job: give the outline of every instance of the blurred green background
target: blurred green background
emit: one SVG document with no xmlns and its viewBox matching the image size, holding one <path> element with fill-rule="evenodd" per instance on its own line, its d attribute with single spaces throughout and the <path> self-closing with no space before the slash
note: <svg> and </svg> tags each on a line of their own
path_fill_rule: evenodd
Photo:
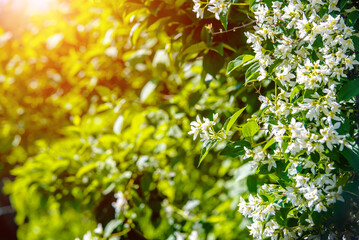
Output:
<svg viewBox="0 0 359 240">
<path fill-rule="evenodd" d="M 246 177 L 249 173 L 247 165 L 241 165 L 240 160 L 222 156 L 215 149 L 198 168 L 201 143 L 187 134 L 197 114 L 211 118 L 213 113 L 220 113 L 220 128 L 229 116 L 238 109 L 248 105 L 244 120 L 260 106 L 253 88 L 241 88 L 244 81 L 243 72 L 238 71 L 226 77 L 226 62 L 248 51 L 243 33 L 250 27 L 215 35 L 208 30 L 210 23 L 215 33 L 223 28 L 222 22 L 209 15 L 200 21 L 192 11 L 193 2 L 185 0 L 126 0 L 20 1 L 1 0 L 0 5 L 0 172 L 2 189 L 0 215 L 1 222 L 0 239 L 15 239 L 14 215 L 18 227 L 17 239 L 68 239 L 81 238 L 89 230 L 93 230 L 100 222 L 104 227 L 113 219 L 119 219 L 113 233 L 127 232 L 121 236 L 125 239 L 186 239 L 196 229 L 199 239 L 246 239 L 248 234 L 245 221 L 236 210 L 240 195 L 247 192 Z M 247 6 L 233 6 L 227 15 L 228 28 L 249 22 Z M 112 206 L 117 192 L 123 192 L 129 207 L 116 216 Z M 217 150 L 224 146 L 219 144 Z"/>
</svg>

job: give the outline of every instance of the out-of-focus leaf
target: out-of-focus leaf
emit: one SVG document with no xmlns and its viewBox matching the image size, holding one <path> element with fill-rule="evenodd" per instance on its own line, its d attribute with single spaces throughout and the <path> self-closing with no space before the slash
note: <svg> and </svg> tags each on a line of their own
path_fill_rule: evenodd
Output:
<svg viewBox="0 0 359 240">
<path fill-rule="evenodd" d="M 152 81 L 149 81 L 143 88 L 141 92 L 140 98 L 141 102 L 145 102 L 149 96 L 154 90 L 156 88 L 156 84 Z"/>
<path fill-rule="evenodd" d="M 202 42 L 197 43 L 190 46 L 183 51 L 182 54 L 184 56 L 188 54 L 196 53 L 200 53 L 202 51 L 206 49 L 208 49 L 208 47 L 206 43 L 202 41 Z"/>
<path fill-rule="evenodd" d="M 210 51 L 204 56 L 203 63 L 203 68 L 205 71 L 213 76 L 215 76 L 223 66 L 224 64 L 224 57 L 214 51 Z"/>
<path fill-rule="evenodd" d="M 122 220 L 114 219 L 115 220 L 111 220 L 106 226 L 104 230 L 104 237 L 107 238 L 111 235 L 111 234 L 117 227 L 123 223 L 123 221 Z"/>
<path fill-rule="evenodd" d="M 79 169 L 76 175 L 76 177 L 80 178 L 81 177 L 85 174 L 92 170 L 96 168 L 97 164 L 96 162 L 92 162 L 92 163 L 87 164 Z"/>
</svg>

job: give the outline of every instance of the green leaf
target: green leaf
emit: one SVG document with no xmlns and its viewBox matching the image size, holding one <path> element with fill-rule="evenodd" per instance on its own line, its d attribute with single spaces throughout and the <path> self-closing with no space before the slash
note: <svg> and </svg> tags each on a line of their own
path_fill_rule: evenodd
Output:
<svg viewBox="0 0 359 240">
<path fill-rule="evenodd" d="M 227 30 L 228 23 L 229 9 L 228 11 L 222 12 L 223 13 L 219 15 L 220 19 L 221 22 L 225 30 Z"/>
<path fill-rule="evenodd" d="M 308 225 L 309 223 L 305 220 L 307 220 L 309 215 L 308 216 L 308 212 L 304 212 L 300 217 L 300 223 L 303 225 Z"/>
<path fill-rule="evenodd" d="M 251 120 L 245 124 L 242 129 L 243 136 L 246 137 L 252 137 L 259 131 L 259 127 L 256 121 L 252 120 Z"/>
<path fill-rule="evenodd" d="M 356 146 L 352 148 L 354 149 L 344 148 L 343 151 L 341 153 L 348 161 L 349 163 L 353 168 L 355 170 L 359 173 L 359 150 L 357 146 Z"/>
<path fill-rule="evenodd" d="M 211 35 L 209 31 L 206 27 L 207 26 L 203 26 L 202 30 L 201 31 L 201 40 L 206 43 L 211 43 Z"/>
<path fill-rule="evenodd" d="M 224 52 L 223 49 L 223 43 L 221 42 L 222 43 L 217 44 L 214 46 L 210 47 L 210 49 L 218 53 L 219 53 L 222 57 Z"/>
<path fill-rule="evenodd" d="M 259 73 L 259 64 L 260 63 L 256 62 L 250 66 L 247 70 L 245 74 L 245 83 L 246 85 L 251 82 L 257 81 L 257 77 L 258 78 L 260 74 Z"/>
<path fill-rule="evenodd" d="M 225 134 L 227 135 L 229 131 L 233 125 L 237 120 L 238 118 L 246 108 L 246 107 L 243 108 L 239 110 L 231 116 L 229 122 L 227 119 L 228 123 L 229 124 L 225 124 L 224 129 L 225 127 Z"/>
<path fill-rule="evenodd" d="M 234 171 L 234 178 L 237 182 L 248 177 L 249 175 L 253 175 L 254 174 L 254 170 L 251 166 L 250 163 L 245 163 L 240 167 L 235 170 Z"/>
<path fill-rule="evenodd" d="M 103 86 L 98 86 L 95 88 L 97 92 L 102 96 L 100 97 L 110 97 L 112 95 L 112 91 L 108 88 Z"/>
<path fill-rule="evenodd" d="M 267 196 L 263 195 L 259 195 L 263 200 L 268 202 L 269 200 Z"/>
<path fill-rule="evenodd" d="M 210 50 L 203 58 L 203 68 L 205 71 L 213 76 L 215 76 L 223 66 L 224 64 L 224 57 L 217 53 L 217 52 Z"/>
<path fill-rule="evenodd" d="M 231 73 L 233 71 L 240 67 L 251 63 L 255 56 L 246 54 L 247 55 L 241 55 L 239 56 L 235 59 L 229 62 L 227 68 L 227 75 Z"/>
<path fill-rule="evenodd" d="M 274 61 L 274 63 L 269 66 L 268 70 L 268 74 L 272 74 L 275 69 L 283 62 L 283 59 L 278 59 Z"/>
<path fill-rule="evenodd" d="M 149 193 L 148 192 L 150 188 L 150 186 L 153 181 L 152 174 L 151 174 L 147 172 L 141 177 L 140 181 L 142 193 L 145 195 Z"/>
<path fill-rule="evenodd" d="M 294 218 L 288 218 L 287 220 L 287 224 L 285 224 L 289 227 L 293 227 L 298 226 L 298 219 Z"/>
<path fill-rule="evenodd" d="M 149 81 L 143 88 L 140 95 L 140 100 L 141 102 L 145 102 L 146 100 L 156 87 L 156 85 L 153 81 Z"/>
<path fill-rule="evenodd" d="M 207 218 L 206 217 L 206 222 L 211 223 L 218 223 L 222 222 L 223 223 L 227 221 L 227 216 L 225 215 L 213 215 L 211 216 Z"/>
<path fill-rule="evenodd" d="M 276 162 L 277 166 L 275 169 L 276 172 L 278 177 L 281 179 L 287 181 L 285 182 L 289 182 L 290 180 L 290 178 L 288 176 L 288 171 L 286 170 L 288 165 L 290 164 L 283 161 L 278 161 Z"/>
<path fill-rule="evenodd" d="M 287 216 L 290 210 L 290 208 L 281 208 L 280 210 L 281 216 L 285 221 L 287 218 Z"/>
<path fill-rule="evenodd" d="M 232 143 L 227 144 L 225 148 L 222 150 L 221 155 L 229 156 L 235 158 L 233 157 L 237 157 L 241 155 L 244 155 L 245 153 L 244 147 L 250 147 L 250 143 L 248 141 L 244 140 L 240 140 Z"/>
<path fill-rule="evenodd" d="M 96 168 L 97 164 L 96 162 L 92 162 L 92 163 L 87 164 L 79 169 L 76 175 L 77 178 L 80 178 L 81 177 L 88 172 Z"/>
<path fill-rule="evenodd" d="M 226 43 L 221 43 L 223 44 L 223 48 L 224 48 L 233 52 L 234 53 L 238 51 L 230 45 Z"/>
<path fill-rule="evenodd" d="M 267 8 L 271 8 L 272 6 L 272 2 L 274 1 L 270 0 L 264 0 L 265 4 L 269 7 Z"/>
<path fill-rule="evenodd" d="M 313 211 L 311 215 L 313 221 L 316 226 L 320 227 L 320 226 L 322 222 L 322 218 L 321 214 L 315 211 Z"/>
<path fill-rule="evenodd" d="M 275 213 L 275 219 L 278 224 L 282 226 L 285 226 L 286 225 L 286 221 L 284 220 L 283 219 L 280 212 L 279 211 Z"/>
<path fill-rule="evenodd" d="M 347 25 L 354 26 L 356 23 L 359 17 L 359 11 L 355 11 L 351 12 L 348 16 L 346 20 L 347 24 Z"/>
<path fill-rule="evenodd" d="M 119 225 L 123 223 L 123 221 L 121 220 L 117 220 L 113 219 L 115 220 L 111 220 L 106 226 L 104 230 L 104 237 L 107 238 L 111 235 L 111 234 Z"/>
<path fill-rule="evenodd" d="M 359 95 L 359 78 L 354 80 L 353 80 L 346 83 L 343 86 L 339 91 L 338 93 L 338 97 L 339 101 L 346 100 L 350 99 L 351 98 Z"/>
<path fill-rule="evenodd" d="M 316 163 L 320 160 L 320 154 L 319 153 L 315 151 L 316 152 L 311 153 L 310 156 L 312 161 Z"/>
<path fill-rule="evenodd" d="M 323 47 L 323 40 L 321 35 L 318 35 L 312 45 L 313 49 L 318 49 Z"/>
<path fill-rule="evenodd" d="M 200 159 L 199 163 L 198 164 L 198 168 L 202 162 L 209 152 L 210 149 L 214 146 L 217 141 L 218 140 L 210 140 L 206 142 L 202 148 Z"/>
<path fill-rule="evenodd" d="M 293 98 L 301 91 L 302 87 L 301 85 L 297 85 L 292 91 L 290 97 L 290 102 L 292 102 Z"/>
<path fill-rule="evenodd" d="M 252 11 L 253 9 L 252 8 L 256 2 L 256 0 L 249 0 L 249 7 Z"/>
<path fill-rule="evenodd" d="M 191 108 L 195 106 L 200 99 L 202 95 L 201 94 L 200 92 L 196 91 L 197 92 L 193 92 L 189 95 L 188 100 L 187 102 L 189 107 L 191 107 Z"/>
<path fill-rule="evenodd" d="M 257 177 L 254 175 L 249 175 L 247 178 L 247 183 L 248 191 L 252 193 L 257 193 Z"/>
<path fill-rule="evenodd" d="M 359 49 L 359 37 L 355 36 L 353 36 L 351 37 L 355 48 L 358 52 Z"/>
<path fill-rule="evenodd" d="M 347 4 L 349 0 L 340 0 L 338 4 L 338 7 L 341 9 L 339 10 L 343 10 L 346 5 Z"/>
<path fill-rule="evenodd" d="M 275 142 L 275 140 L 273 136 L 265 145 L 262 150 L 263 151 L 264 151 L 274 144 Z"/>
<path fill-rule="evenodd" d="M 208 49 L 208 47 L 206 43 L 202 41 L 203 42 L 201 42 L 194 44 L 187 48 L 182 52 L 182 56 L 184 56 L 188 54 L 199 53 L 204 50 L 207 49 Z"/>
</svg>

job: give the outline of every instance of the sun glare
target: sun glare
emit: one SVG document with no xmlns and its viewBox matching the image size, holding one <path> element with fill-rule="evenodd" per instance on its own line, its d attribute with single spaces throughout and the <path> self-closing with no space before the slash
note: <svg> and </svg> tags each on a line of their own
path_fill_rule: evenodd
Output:
<svg viewBox="0 0 359 240">
<path fill-rule="evenodd" d="M 30 14 L 33 13 L 44 13 L 50 10 L 53 5 L 55 2 L 55 0 L 22 0 L 26 2 L 27 10 Z"/>
<path fill-rule="evenodd" d="M 27 2 L 27 6 L 30 11 L 36 11 L 41 12 L 48 11 L 51 7 L 51 5 L 56 1 L 52 0 L 24 0 Z"/>
<path fill-rule="evenodd" d="M 18 11 L 25 10 L 29 15 L 40 13 L 45 13 L 52 9 L 53 8 L 56 2 L 56 0 L 0 0 L 0 5 L 6 5 L 12 9 L 16 11 L 17 9 Z"/>
</svg>

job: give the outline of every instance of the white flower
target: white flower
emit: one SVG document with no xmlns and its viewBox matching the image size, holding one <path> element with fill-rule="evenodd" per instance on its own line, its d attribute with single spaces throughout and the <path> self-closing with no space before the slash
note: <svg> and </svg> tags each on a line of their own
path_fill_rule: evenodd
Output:
<svg viewBox="0 0 359 240">
<path fill-rule="evenodd" d="M 299 188 L 306 185 L 306 184 L 309 179 L 308 177 L 303 177 L 302 175 L 298 175 L 293 178 L 296 180 L 296 188 Z"/>
<path fill-rule="evenodd" d="M 277 222 L 276 222 L 272 220 L 270 220 L 270 221 L 266 223 L 265 228 L 263 232 L 263 235 L 266 237 L 272 237 L 274 234 L 275 230 L 279 229 L 280 227 Z"/>
<path fill-rule="evenodd" d="M 209 3 L 208 11 L 209 11 L 215 14 L 215 18 L 219 20 L 220 20 L 220 16 L 219 16 L 222 12 L 225 13 L 228 11 L 228 4 L 224 1 L 226 0 L 210 0 Z"/>
<path fill-rule="evenodd" d="M 320 129 L 320 134 L 322 135 L 322 139 L 319 140 L 319 142 L 324 143 L 326 143 L 327 147 L 331 150 L 333 150 L 333 145 L 340 144 L 339 137 L 338 133 L 334 130 L 337 129 L 340 127 L 340 122 L 338 122 L 333 125 L 330 122 L 329 126 L 322 129 Z"/>
<path fill-rule="evenodd" d="M 176 238 L 176 240 L 185 240 L 186 239 L 186 235 L 187 234 L 183 233 L 177 231 L 175 232 L 174 233 L 174 234 Z"/>
<path fill-rule="evenodd" d="M 314 211 L 320 212 L 324 211 L 325 213 L 327 210 L 327 209 L 321 201 L 320 203 L 316 204 L 315 209 L 314 207 Z"/>
<path fill-rule="evenodd" d="M 276 75 L 279 81 L 284 85 L 288 84 L 287 83 L 287 82 L 291 82 L 289 81 L 295 77 L 295 75 L 289 71 L 291 71 L 291 68 L 288 64 L 287 66 L 283 66 L 280 71 L 276 72 Z"/>
<path fill-rule="evenodd" d="M 354 68 L 353 64 L 354 65 L 358 65 L 359 63 L 356 59 L 355 61 L 355 56 L 353 55 L 349 56 L 346 56 L 344 60 L 344 62 L 347 70 L 348 69 L 350 70 Z"/>
<path fill-rule="evenodd" d="M 126 198 L 125 198 L 123 193 L 121 192 L 122 191 L 118 192 L 114 195 L 116 199 L 116 200 L 117 201 L 112 203 L 112 207 L 116 208 L 115 209 L 116 214 L 118 214 L 125 210 L 127 207 L 127 202 Z"/>
<path fill-rule="evenodd" d="M 241 197 L 240 199 L 240 203 L 238 205 L 239 209 L 237 210 L 242 213 L 245 217 L 250 216 L 251 216 L 252 209 L 250 205 Z"/>
<path fill-rule="evenodd" d="M 260 23 L 264 22 L 266 16 L 269 10 L 267 6 L 265 5 L 260 5 L 262 4 L 258 5 L 257 6 L 257 7 L 254 13 L 256 18 L 259 24 Z"/>
<path fill-rule="evenodd" d="M 199 240 L 199 235 L 198 237 L 199 233 L 197 231 L 193 230 L 189 236 L 188 239 L 191 240 Z"/>
<path fill-rule="evenodd" d="M 194 134 L 192 135 L 194 135 L 193 140 L 195 140 L 196 139 L 198 135 L 201 130 L 201 127 L 202 123 L 198 115 L 197 114 L 196 121 L 193 121 L 190 123 L 191 127 L 191 131 L 187 133 L 190 135 Z"/>
<path fill-rule="evenodd" d="M 0 35 L 0 47 L 1 47 L 13 37 L 11 36 L 13 36 L 11 32 L 5 32 L 7 33 L 2 33 L 4 34 Z"/>
<path fill-rule="evenodd" d="M 203 18 L 204 10 L 201 6 L 201 4 L 200 0 L 193 0 L 194 4 L 195 3 L 193 7 L 193 12 L 197 13 L 196 14 L 196 17 L 199 18 Z"/>
<path fill-rule="evenodd" d="M 105 55 L 106 55 L 112 58 L 117 58 L 118 52 L 117 48 L 114 46 L 110 46 L 112 47 L 108 47 L 105 51 Z"/>
<path fill-rule="evenodd" d="M 103 228 L 101 223 L 98 223 L 97 227 L 94 229 L 94 232 L 98 234 L 102 234 L 103 232 Z"/>
<path fill-rule="evenodd" d="M 319 190 L 313 185 L 311 185 L 306 187 L 301 188 L 301 191 L 306 194 L 304 194 L 304 198 L 309 201 L 308 202 L 307 204 L 310 209 L 315 203 L 317 203 L 319 201 L 322 194 L 321 195 L 321 190 L 317 191 Z"/>
<path fill-rule="evenodd" d="M 46 42 L 46 48 L 49 50 L 51 50 L 58 46 L 61 41 L 62 41 L 64 37 L 62 33 L 59 33 L 55 34 L 49 37 Z"/>
<path fill-rule="evenodd" d="M 255 238 L 260 238 L 262 233 L 263 225 L 264 224 L 260 221 L 256 221 L 253 223 L 249 226 L 248 225 L 248 229 L 250 229 L 250 235 L 251 235 Z"/>
</svg>

